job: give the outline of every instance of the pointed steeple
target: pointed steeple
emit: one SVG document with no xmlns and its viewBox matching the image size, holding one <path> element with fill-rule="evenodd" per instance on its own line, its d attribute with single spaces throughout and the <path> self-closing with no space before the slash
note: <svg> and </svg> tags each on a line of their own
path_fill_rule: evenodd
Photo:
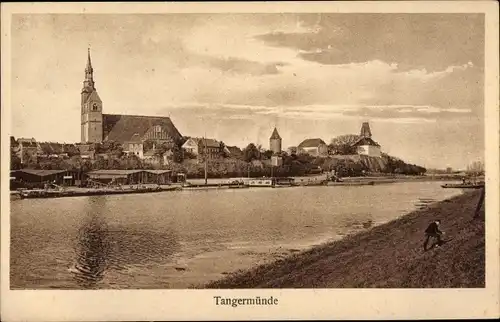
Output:
<svg viewBox="0 0 500 322">
<path fill-rule="evenodd" d="M 364 138 L 371 138 L 372 136 L 369 124 L 368 122 L 364 122 L 362 125 L 360 133 L 360 136 Z"/>
<path fill-rule="evenodd" d="M 90 47 L 88 49 L 88 58 L 87 62 L 86 69 L 85 68 L 86 73 L 93 73 L 93 70 L 91 62 Z"/>
<path fill-rule="evenodd" d="M 90 46 L 88 49 L 88 57 L 86 66 L 85 71 L 85 77 L 84 79 L 82 93 L 85 92 L 88 94 L 95 90 L 95 83 L 93 77 L 93 68 L 91 63 Z"/>
<path fill-rule="evenodd" d="M 281 138 L 276 128 L 277 127 L 275 127 L 270 138 L 271 139 L 277 139 L 281 140 Z"/>
<path fill-rule="evenodd" d="M 282 139 L 279 134 L 276 128 L 276 126 L 273 131 L 269 141 L 270 145 L 270 150 L 275 154 L 277 154 L 281 152 L 281 149 Z"/>
</svg>

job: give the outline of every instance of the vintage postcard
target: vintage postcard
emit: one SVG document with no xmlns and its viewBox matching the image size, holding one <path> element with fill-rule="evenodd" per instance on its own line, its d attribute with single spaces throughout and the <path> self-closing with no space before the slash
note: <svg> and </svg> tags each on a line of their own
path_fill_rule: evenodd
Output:
<svg viewBox="0 0 500 322">
<path fill-rule="evenodd" d="M 493 1 L 396 2 L 134 3 L 50 3 L 2 4 L 2 112 L 1 313 L 4 321 L 239 320 L 246 319 L 398 319 L 499 317 L 499 214 L 498 3 Z"/>
</svg>

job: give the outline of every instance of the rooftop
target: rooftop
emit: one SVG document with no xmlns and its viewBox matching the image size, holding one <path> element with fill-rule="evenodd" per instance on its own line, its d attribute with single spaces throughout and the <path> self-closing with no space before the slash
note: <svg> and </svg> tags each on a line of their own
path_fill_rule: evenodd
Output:
<svg viewBox="0 0 500 322">
<path fill-rule="evenodd" d="M 205 138 L 189 137 L 189 139 L 191 139 L 197 142 L 200 147 L 203 148 L 205 145 L 205 143 L 207 147 L 220 147 L 222 142 L 218 141 L 214 139 L 209 138 Z"/>
<path fill-rule="evenodd" d="M 15 170 L 14 173 L 17 171 L 26 173 L 43 177 L 43 176 L 47 176 L 57 174 L 66 172 L 66 170 L 47 170 L 29 169 L 22 169 L 20 170 Z"/>
<path fill-rule="evenodd" d="M 103 131 L 105 134 L 105 140 L 118 142 L 122 143 L 128 141 L 132 141 L 138 138 L 142 138 L 154 125 L 161 125 L 164 130 L 176 141 L 179 141 L 182 137 L 181 135 L 169 117 L 149 116 L 127 115 L 103 114 Z"/>
<path fill-rule="evenodd" d="M 322 139 L 318 138 L 310 138 L 312 139 L 307 139 L 300 143 L 298 147 L 298 148 L 317 147 L 320 145 L 324 145 L 326 144 Z"/>
<path fill-rule="evenodd" d="M 97 170 L 91 171 L 87 174 L 97 175 L 101 175 L 99 174 L 106 175 L 125 175 L 137 173 L 144 171 L 145 170 L 139 170 L 135 169 L 137 170 Z"/>
<path fill-rule="evenodd" d="M 275 127 L 270 138 L 271 139 L 277 139 L 281 140 L 281 138 L 276 128 L 277 127 Z"/>
</svg>

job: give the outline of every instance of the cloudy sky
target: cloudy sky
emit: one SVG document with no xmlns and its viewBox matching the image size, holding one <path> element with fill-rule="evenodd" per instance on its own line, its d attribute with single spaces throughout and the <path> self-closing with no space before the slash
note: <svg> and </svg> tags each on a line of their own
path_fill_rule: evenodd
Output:
<svg viewBox="0 0 500 322">
<path fill-rule="evenodd" d="M 12 26 L 12 136 L 64 142 L 80 141 L 80 96 L 88 47 L 90 43 L 96 86 L 106 113 L 171 116 L 182 135 L 207 136 L 222 140 L 227 144 L 243 147 L 252 141 L 267 147 L 273 127 L 277 125 L 285 147 L 297 145 L 304 139 L 319 137 L 328 142 L 337 135 L 359 132 L 362 121 L 369 121 L 375 139 L 387 153 L 427 167 L 463 167 L 468 163 L 482 157 L 484 149 L 483 95 L 484 51 L 484 16 L 478 14 L 265 14 L 59 15 L 14 15 Z"/>
</svg>

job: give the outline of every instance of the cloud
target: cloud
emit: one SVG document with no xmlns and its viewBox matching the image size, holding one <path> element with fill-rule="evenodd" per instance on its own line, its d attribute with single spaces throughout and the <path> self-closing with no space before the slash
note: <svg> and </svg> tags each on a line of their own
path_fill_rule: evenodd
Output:
<svg viewBox="0 0 500 322">
<path fill-rule="evenodd" d="M 335 14 L 321 14 L 319 20 L 317 14 L 301 16 L 304 25 L 317 28 L 314 32 L 274 32 L 257 35 L 257 39 L 271 46 L 283 48 L 291 48 L 297 50 L 299 57 L 307 61 L 318 63 L 324 65 L 336 65 L 380 60 L 387 63 L 396 62 L 401 70 L 420 69 L 425 68 L 429 71 L 441 70 L 450 65 L 461 65 L 471 61 L 476 65 L 483 66 L 484 46 L 484 16 L 480 14 Z"/>
<path fill-rule="evenodd" d="M 427 69 L 413 69 L 405 72 L 407 76 L 412 77 L 418 78 L 425 81 L 426 80 L 445 77 L 448 75 L 458 71 L 465 71 L 466 69 L 474 67 L 473 63 L 469 61 L 468 63 L 458 66 L 449 66 L 445 69 L 440 71 L 428 72 Z"/>
<path fill-rule="evenodd" d="M 412 119 L 424 121 L 434 122 L 438 120 L 444 121 L 445 120 L 455 120 L 466 117 L 470 117 L 472 111 L 469 109 L 459 109 L 455 108 L 449 109 L 432 106 L 420 105 L 413 106 L 409 105 L 395 105 L 391 106 L 364 106 L 344 112 L 344 115 L 359 116 L 370 119 L 385 120 L 391 120 Z"/>
<path fill-rule="evenodd" d="M 207 57 L 210 67 L 213 67 L 225 72 L 233 73 L 238 74 L 245 74 L 254 76 L 278 74 L 280 72 L 279 68 L 285 66 L 286 64 L 282 62 L 266 63 L 262 63 L 245 59 L 232 57 L 227 58 L 211 57 Z"/>
<path fill-rule="evenodd" d="M 389 64 L 379 61 L 337 66 L 325 66 L 317 65 L 305 66 L 287 65 L 281 68 L 281 73 L 272 75 L 272 78 L 259 77 L 251 78 L 243 78 L 220 73 L 189 69 L 183 72 L 183 77 L 187 78 L 186 89 L 192 89 L 187 97 L 196 101 L 214 104 L 245 106 L 345 106 L 353 105 L 372 106 L 391 106 L 402 105 L 481 110 L 483 99 L 481 72 L 468 64 L 460 66 L 448 66 L 442 70 L 430 73 L 425 70 L 398 71 L 394 63 Z"/>
<path fill-rule="evenodd" d="M 420 124 L 431 123 L 435 123 L 438 121 L 434 119 L 419 118 L 417 117 L 410 118 L 412 117 L 396 118 L 382 118 L 374 117 L 369 119 L 372 121 L 384 123 L 408 124 Z"/>
<path fill-rule="evenodd" d="M 190 104 L 185 106 L 173 106 L 169 109 L 176 110 L 182 109 L 186 113 L 197 115 L 217 115 L 217 118 L 235 120 L 245 120 L 256 119 L 260 117 L 267 117 L 284 119 L 309 120 L 319 120 L 326 121 L 333 120 L 337 121 L 344 120 L 358 120 L 365 119 L 397 123 L 432 123 L 443 119 L 452 120 L 458 118 L 469 117 L 471 110 L 454 108 L 450 109 L 441 108 L 433 106 L 421 105 L 334 105 L 276 106 L 262 106 L 227 104 L 202 105 Z"/>
</svg>

